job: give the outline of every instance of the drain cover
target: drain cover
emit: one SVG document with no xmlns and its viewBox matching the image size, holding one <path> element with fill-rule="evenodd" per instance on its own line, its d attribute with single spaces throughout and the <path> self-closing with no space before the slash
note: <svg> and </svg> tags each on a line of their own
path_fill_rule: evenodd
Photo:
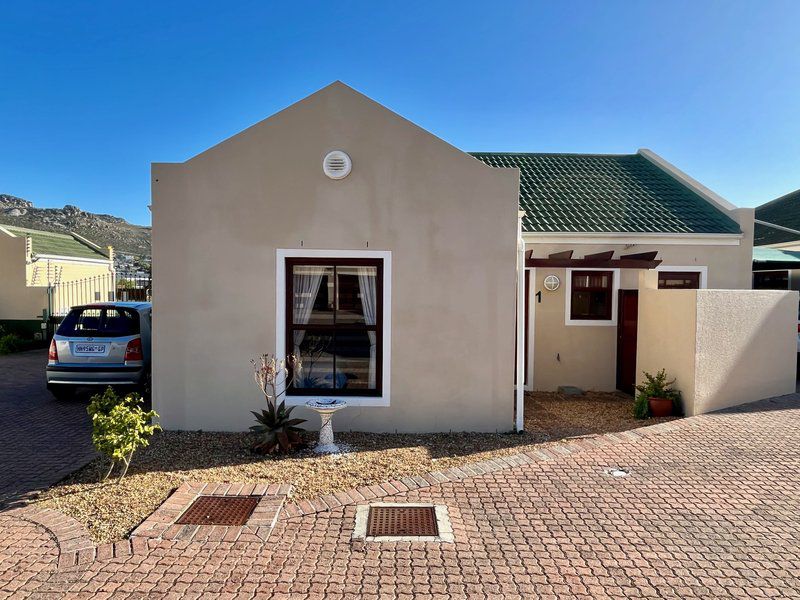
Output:
<svg viewBox="0 0 800 600">
<path fill-rule="evenodd" d="M 178 524 L 237 526 L 245 525 L 248 519 L 258 504 L 261 497 L 257 496 L 199 496 L 176 522 Z"/>
<path fill-rule="evenodd" d="M 409 507 L 397 506 L 370 506 L 367 524 L 367 536 L 438 536 L 438 531 L 434 506 L 413 506 Z"/>
</svg>

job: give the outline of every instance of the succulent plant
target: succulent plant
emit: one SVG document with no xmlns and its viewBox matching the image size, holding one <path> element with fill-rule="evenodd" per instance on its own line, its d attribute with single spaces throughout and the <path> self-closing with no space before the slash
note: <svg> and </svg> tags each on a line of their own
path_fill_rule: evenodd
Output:
<svg viewBox="0 0 800 600">
<path fill-rule="evenodd" d="M 303 443 L 301 435 L 302 429 L 296 426 L 306 421 L 305 419 L 291 418 L 291 414 L 295 407 L 286 407 L 283 401 L 276 407 L 274 403 L 268 401 L 266 410 L 259 412 L 251 411 L 258 423 L 249 428 L 257 437 L 257 441 L 253 448 L 255 452 L 266 454 L 280 452 L 287 453 Z"/>
</svg>

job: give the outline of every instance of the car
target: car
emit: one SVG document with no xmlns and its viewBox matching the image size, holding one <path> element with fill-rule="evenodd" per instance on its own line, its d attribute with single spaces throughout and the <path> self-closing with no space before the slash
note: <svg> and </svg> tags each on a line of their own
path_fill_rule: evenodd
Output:
<svg viewBox="0 0 800 600">
<path fill-rule="evenodd" d="M 73 307 L 65 317 L 57 329 L 50 345 L 46 373 L 47 387 L 56 399 L 67 399 L 72 397 L 79 388 L 89 386 L 99 388 L 110 386 L 117 388 L 132 388 L 149 398 L 151 377 L 151 331 L 152 305 L 148 302 L 107 302 Z"/>
</svg>

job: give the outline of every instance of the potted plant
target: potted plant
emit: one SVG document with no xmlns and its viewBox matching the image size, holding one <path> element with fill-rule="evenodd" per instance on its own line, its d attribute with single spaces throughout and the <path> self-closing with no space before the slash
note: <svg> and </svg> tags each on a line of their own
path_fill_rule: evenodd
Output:
<svg viewBox="0 0 800 600">
<path fill-rule="evenodd" d="M 678 412 L 681 398 L 680 392 L 672 387 L 676 380 L 667 381 L 666 369 L 662 369 L 654 375 L 643 371 L 645 381 L 635 387 L 638 393 L 634 407 L 634 416 L 641 419 L 652 417 L 665 417 L 674 415 Z"/>
</svg>

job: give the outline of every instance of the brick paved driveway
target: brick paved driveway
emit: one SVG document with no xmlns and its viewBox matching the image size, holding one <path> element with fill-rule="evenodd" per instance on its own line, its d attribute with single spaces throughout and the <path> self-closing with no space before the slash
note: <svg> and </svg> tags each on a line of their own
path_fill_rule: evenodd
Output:
<svg viewBox="0 0 800 600">
<path fill-rule="evenodd" d="M 0 527 L 8 533 L 0 538 L 0 590 L 21 597 L 34 592 L 81 597 L 113 597 L 418 598 L 622 598 L 735 598 L 800 597 L 800 395 L 754 404 L 738 411 L 691 418 L 624 436 L 605 436 L 590 443 L 578 443 L 526 464 L 392 495 L 387 501 L 429 501 L 448 505 L 455 538 L 454 544 L 352 542 L 354 505 L 329 509 L 315 501 L 319 512 L 280 520 L 267 544 L 154 540 L 110 558 L 56 571 L 58 547 L 44 529 L 20 514 L 0 516 Z M 610 477 L 604 470 L 617 466 L 631 470 L 628 477 Z"/>
<path fill-rule="evenodd" d="M 0 507 L 17 504 L 27 493 L 47 487 L 84 464 L 94 456 L 89 437 L 89 421 L 84 401 L 56 402 L 46 389 L 44 368 L 47 360 L 47 350 L 38 350 L 0 357 Z"/>
</svg>

